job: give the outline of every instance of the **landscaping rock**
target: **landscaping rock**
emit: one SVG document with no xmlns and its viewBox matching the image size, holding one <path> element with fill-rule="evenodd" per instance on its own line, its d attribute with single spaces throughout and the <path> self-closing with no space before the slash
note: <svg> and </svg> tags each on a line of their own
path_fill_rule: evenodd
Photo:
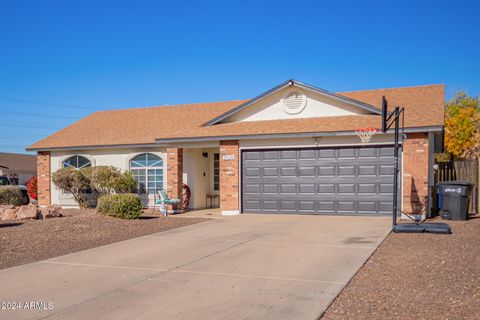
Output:
<svg viewBox="0 0 480 320">
<path fill-rule="evenodd" d="M 4 221 L 7 220 L 16 220 L 17 217 L 16 212 L 17 214 L 17 210 L 13 205 L 13 208 L 2 208 L 2 211 L 0 215 L 0 220 Z"/>
<path fill-rule="evenodd" d="M 60 211 L 61 209 L 61 207 L 57 205 L 49 205 L 51 206 L 40 208 L 39 207 L 39 212 L 37 216 L 38 219 L 43 219 L 57 217 L 62 217 L 62 215 Z"/>
<path fill-rule="evenodd" d="M 0 216 L 2 215 L 5 210 L 9 209 L 13 209 L 16 207 L 12 205 L 0 205 Z"/>
<path fill-rule="evenodd" d="M 38 208 L 36 206 L 26 205 L 24 206 L 20 206 L 16 214 L 17 218 L 17 220 L 28 219 L 36 219 L 39 212 Z"/>
</svg>

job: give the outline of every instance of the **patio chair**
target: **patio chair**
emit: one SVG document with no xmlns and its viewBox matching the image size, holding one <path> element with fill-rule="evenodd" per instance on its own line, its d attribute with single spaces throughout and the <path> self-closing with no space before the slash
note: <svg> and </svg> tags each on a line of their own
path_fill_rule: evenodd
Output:
<svg viewBox="0 0 480 320">
<path fill-rule="evenodd" d="M 159 198 L 159 199 L 155 201 L 155 205 L 156 204 L 160 205 L 160 211 L 164 216 L 168 216 L 168 205 L 176 205 L 180 203 L 182 199 L 169 199 L 167 194 L 164 189 L 161 189 L 157 191 Z"/>
</svg>

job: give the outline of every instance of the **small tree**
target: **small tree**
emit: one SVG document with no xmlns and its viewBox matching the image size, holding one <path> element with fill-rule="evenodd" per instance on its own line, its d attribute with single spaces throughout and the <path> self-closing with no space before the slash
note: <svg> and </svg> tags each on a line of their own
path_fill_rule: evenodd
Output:
<svg viewBox="0 0 480 320">
<path fill-rule="evenodd" d="M 53 173 L 52 180 L 55 185 L 59 188 L 72 194 L 75 201 L 76 201 L 80 208 L 87 208 L 87 201 L 86 192 L 88 189 L 90 184 L 88 178 L 79 170 L 72 168 L 62 168 Z"/>
<path fill-rule="evenodd" d="M 445 114 L 446 118 L 445 123 L 445 144 L 446 150 L 456 158 L 463 158 L 477 155 L 479 154 L 474 151 L 480 149 L 480 137 L 476 137 L 480 132 L 480 115 L 479 102 L 477 97 L 471 97 L 463 92 L 458 92 L 445 106 Z"/>
<path fill-rule="evenodd" d="M 128 172 L 122 173 L 119 169 L 112 166 L 99 166 L 97 167 L 84 168 L 79 171 L 85 175 L 89 182 L 90 188 L 96 192 L 100 196 L 115 193 L 132 193 L 135 189 L 136 183 L 132 175 Z"/>
</svg>

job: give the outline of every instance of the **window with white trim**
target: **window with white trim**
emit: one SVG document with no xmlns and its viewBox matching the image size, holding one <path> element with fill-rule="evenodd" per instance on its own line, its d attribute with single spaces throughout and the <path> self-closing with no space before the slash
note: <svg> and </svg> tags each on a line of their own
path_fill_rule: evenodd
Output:
<svg viewBox="0 0 480 320">
<path fill-rule="evenodd" d="M 63 161 L 63 168 L 70 168 L 79 169 L 92 166 L 91 161 L 87 158 L 83 156 L 77 155 L 75 155 L 68 158 Z"/>
<path fill-rule="evenodd" d="M 159 190 L 163 189 L 163 162 L 162 158 L 154 154 L 149 153 L 145 153 L 137 156 L 130 160 L 130 170 L 132 174 L 137 182 L 137 189 L 139 193 L 143 193 L 152 194 Z"/>
</svg>

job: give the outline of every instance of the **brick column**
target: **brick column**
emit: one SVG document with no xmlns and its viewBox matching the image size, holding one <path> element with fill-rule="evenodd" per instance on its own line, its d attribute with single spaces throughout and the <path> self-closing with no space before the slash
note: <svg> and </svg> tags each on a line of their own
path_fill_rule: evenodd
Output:
<svg viewBox="0 0 480 320">
<path fill-rule="evenodd" d="M 429 156 L 428 137 L 427 133 L 410 133 L 403 146 L 403 211 L 407 213 L 421 215 L 427 215 L 429 190 L 428 185 Z"/>
<path fill-rule="evenodd" d="M 51 204 L 51 157 L 50 152 L 46 151 L 39 151 L 37 154 L 37 166 L 38 188 L 38 204 L 41 206 L 47 206 Z"/>
<path fill-rule="evenodd" d="M 220 207 L 222 211 L 222 214 L 226 215 L 239 214 L 239 146 L 238 141 L 220 141 Z"/>
<path fill-rule="evenodd" d="M 181 199 L 183 191 L 183 148 L 167 148 L 167 193 L 169 198 L 174 199 Z M 171 207 L 169 209 L 175 212 L 176 208 Z"/>
</svg>

